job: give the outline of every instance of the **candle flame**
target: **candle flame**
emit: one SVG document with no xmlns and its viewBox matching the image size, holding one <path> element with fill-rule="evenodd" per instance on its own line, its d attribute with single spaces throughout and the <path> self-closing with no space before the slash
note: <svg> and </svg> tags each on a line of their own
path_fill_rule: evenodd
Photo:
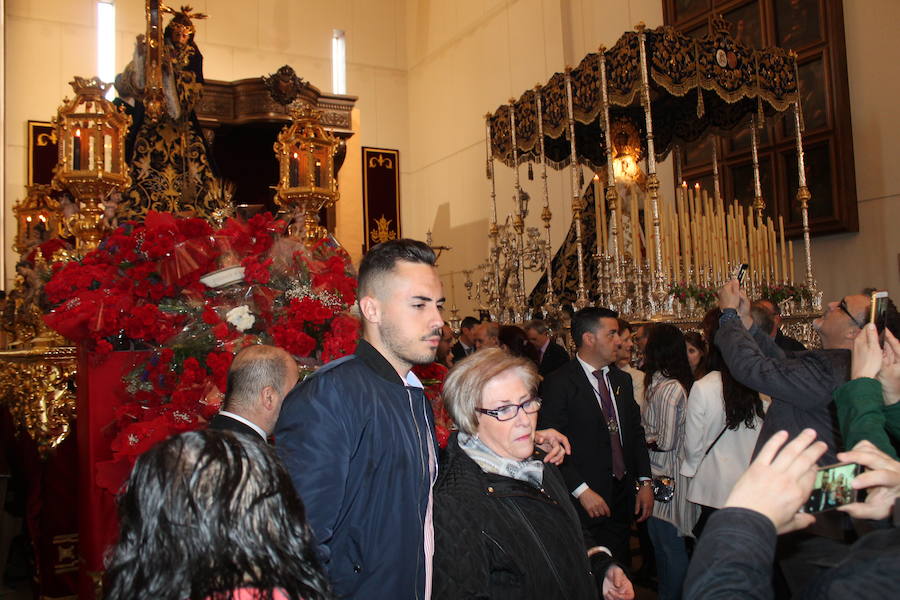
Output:
<svg viewBox="0 0 900 600">
<path fill-rule="evenodd" d="M 81 132 L 80 128 L 77 128 L 75 132 L 75 136 L 77 137 L 81 137 Z"/>
<path fill-rule="evenodd" d="M 44 222 L 48 221 L 47 220 L 45 216 L 46 215 L 41 214 L 39 217 L 40 221 Z"/>
<path fill-rule="evenodd" d="M 26 222 L 30 223 L 32 222 L 32 218 L 31 216 L 27 216 L 26 218 Z"/>
<path fill-rule="evenodd" d="M 293 158 L 296 159 L 297 159 L 299 155 L 297 154 L 299 153 L 295 152 L 293 154 Z"/>
</svg>

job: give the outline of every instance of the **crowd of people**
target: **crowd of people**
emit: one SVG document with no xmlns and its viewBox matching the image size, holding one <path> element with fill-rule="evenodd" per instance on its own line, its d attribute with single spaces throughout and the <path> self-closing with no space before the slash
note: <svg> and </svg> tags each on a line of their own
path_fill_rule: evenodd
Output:
<svg viewBox="0 0 900 600">
<path fill-rule="evenodd" d="M 316 598 L 414 599 L 537 598 L 621 600 L 635 598 L 635 583 L 656 587 L 659 599 L 893 597 L 900 574 L 900 468 L 894 443 L 900 438 L 900 322 L 893 302 L 871 322 L 867 294 L 850 295 L 830 304 L 814 324 L 823 347 L 808 351 L 781 331 L 778 304 L 764 299 L 752 303 L 736 280 L 724 285 L 700 332 L 685 333 L 671 324 L 630 324 L 609 308 L 587 307 L 571 313 L 572 356 L 544 320 L 514 326 L 465 317 L 457 334 L 443 321 L 443 291 L 430 247 L 407 239 L 383 243 L 368 252 L 359 267 L 358 306 L 363 334 L 355 354 L 331 362 L 298 384 L 296 364 L 284 350 L 259 345 L 241 350 L 230 369 L 225 405 L 206 430 L 176 435 L 140 457 L 120 498 L 120 541 L 109 553 L 105 587 L 107 598 Z M 444 449 L 438 445 L 432 408 L 412 367 L 435 361 L 449 369 L 441 397 L 455 427 Z M 860 464 L 865 470 L 854 478 L 815 487 L 819 467 L 840 461 Z M 827 510 L 801 511 L 817 492 Z M 632 537 L 638 537 L 642 568 L 633 569 Z"/>
</svg>

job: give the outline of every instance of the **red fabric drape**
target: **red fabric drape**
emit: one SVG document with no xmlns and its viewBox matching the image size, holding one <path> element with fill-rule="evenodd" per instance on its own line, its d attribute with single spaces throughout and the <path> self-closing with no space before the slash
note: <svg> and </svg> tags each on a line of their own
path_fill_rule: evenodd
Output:
<svg viewBox="0 0 900 600">
<path fill-rule="evenodd" d="M 93 598 L 97 578 L 103 570 L 103 557 L 107 548 L 115 542 L 118 531 L 116 500 L 113 494 L 97 484 L 97 464 L 112 460 L 111 442 L 112 438 L 111 424 L 114 420 L 116 407 L 124 396 L 123 376 L 147 359 L 148 352 L 113 352 L 99 365 L 82 349 L 79 353 L 77 410 L 78 418 L 78 459 L 79 469 L 78 492 L 78 525 L 81 561 L 78 586 L 81 598 Z"/>
</svg>

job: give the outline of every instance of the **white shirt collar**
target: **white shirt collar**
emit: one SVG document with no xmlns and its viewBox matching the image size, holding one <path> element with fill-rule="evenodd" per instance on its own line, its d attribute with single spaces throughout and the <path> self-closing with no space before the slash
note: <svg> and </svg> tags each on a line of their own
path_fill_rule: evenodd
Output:
<svg viewBox="0 0 900 600">
<path fill-rule="evenodd" d="M 220 410 L 219 414 L 231 418 L 244 424 L 250 427 L 260 435 L 264 440 L 268 439 L 266 432 L 256 424 L 237 414 L 224 410 Z"/>
<path fill-rule="evenodd" d="M 594 375 L 595 368 L 591 365 L 582 359 L 579 354 L 576 353 L 576 357 L 578 361 L 587 375 L 596 379 Z M 600 369 L 604 374 L 608 374 L 609 370 L 609 364 Z"/>
<path fill-rule="evenodd" d="M 415 374 L 410 370 L 407 375 L 406 380 L 406 384 L 411 387 L 415 387 L 417 388 L 424 389 L 424 386 Z"/>
</svg>

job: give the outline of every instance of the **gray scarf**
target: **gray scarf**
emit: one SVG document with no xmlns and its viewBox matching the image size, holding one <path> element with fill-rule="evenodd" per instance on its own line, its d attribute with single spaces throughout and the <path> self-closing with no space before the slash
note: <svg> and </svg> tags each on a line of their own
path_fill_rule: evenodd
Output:
<svg viewBox="0 0 900 600">
<path fill-rule="evenodd" d="M 522 461 L 501 457 L 476 436 L 472 436 L 460 431 L 458 435 L 458 441 L 460 448 L 486 472 L 512 478 L 529 484 L 536 488 L 541 489 L 544 465 L 542 461 L 533 458 L 529 458 Z"/>
</svg>

